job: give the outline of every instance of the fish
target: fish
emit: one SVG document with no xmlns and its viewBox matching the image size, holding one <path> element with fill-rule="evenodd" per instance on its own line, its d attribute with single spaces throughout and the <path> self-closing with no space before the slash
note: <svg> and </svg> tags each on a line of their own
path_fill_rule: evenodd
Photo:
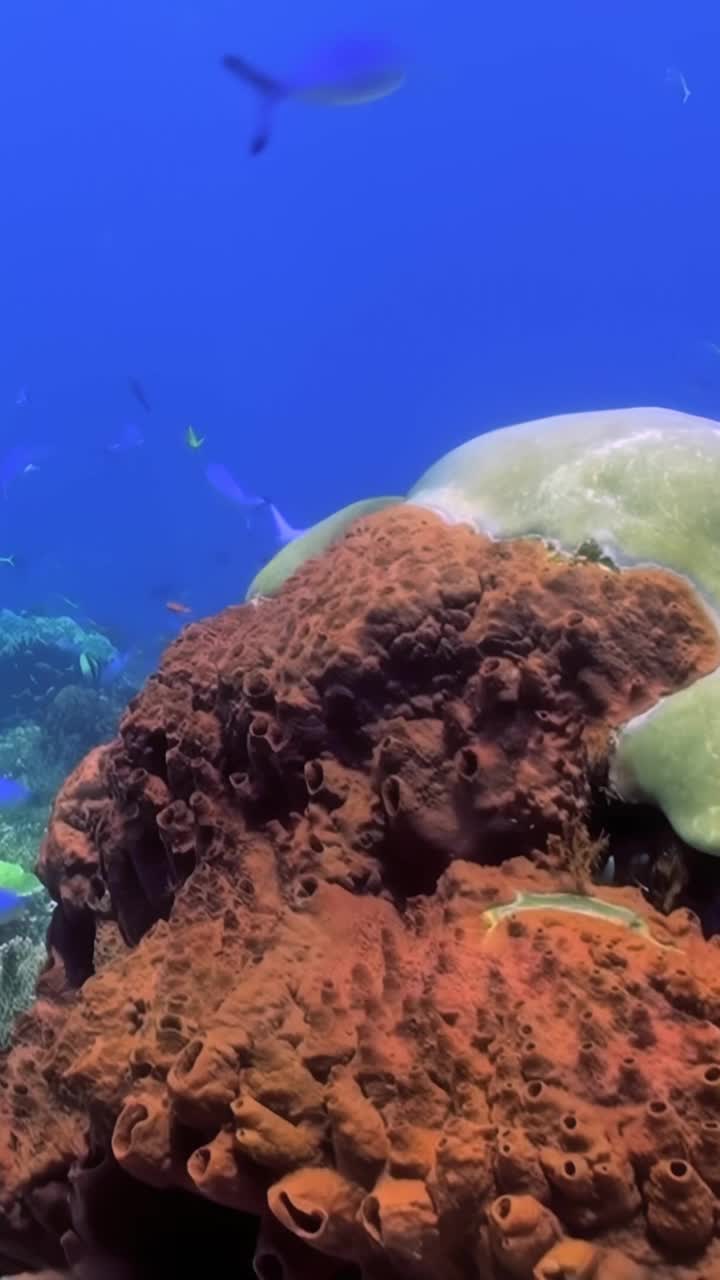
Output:
<svg viewBox="0 0 720 1280">
<path fill-rule="evenodd" d="M 14 403 L 16 407 L 21 408 L 26 407 L 29 403 L 29 394 L 26 386 L 21 386 L 16 394 Z"/>
<path fill-rule="evenodd" d="M 97 679 L 101 688 L 107 688 L 117 681 L 124 672 L 132 656 L 132 650 L 122 652 L 118 652 L 100 667 Z"/>
<path fill-rule="evenodd" d="M 79 655 L 78 661 L 81 674 L 85 680 L 93 682 L 97 679 L 99 668 L 97 660 L 83 650 Z"/>
<path fill-rule="evenodd" d="M 687 83 L 685 76 L 679 69 L 669 66 L 666 70 L 666 74 L 665 78 L 668 85 L 676 86 L 680 89 L 682 96 L 682 104 L 685 105 L 692 93 Z"/>
<path fill-rule="evenodd" d="M 144 444 L 144 438 L 140 428 L 135 424 L 129 423 L 124 425 L 116 439 L 107 446 L 108 452 L 125 452 L 140 447 Z"/>
<path fill-rule="evenodd" d="M 20 780 L 4 775 L 0 777 L 0 809 L 12 809 L 22 805 L 31 797 L 31 792 L 27 785 Z"/>
<path fill-rule="evenodd" d="M 23 474 L 28 474 L 39 469 L 37 463 L 47 457 L 50 450 L 43 446 L 33 446 L 20 444 L 12 447 L 0 458 L 0 489 L 6 497 L 10 485 Z"/>
<path fill-rule="evenodd" d="M 58 647 L 78 654 L 78 663 L 82 676 L 86 681 L 102 688 L 108 688 L 119 678 L 127 666 L 132 656 L 132 650 L 116 652 L 112 657 L 104 661 L 90 654 L 83 650 L 78 652 L 77 643 L 65 640 L 59 642 Z"/>
<path fill-rule="evenodd" d="M 184 603 L 172 600 L 167 600 L 164 607 L 171 613 L 179 615 L 183 615 L 192 613 L 192 608 Z"/>
<path fill-rule="evenodd" d="M 0 888 L 0 925 L 8 923 L 17 918 L 21 913 L 26 905 L 22 897 L 10 889 Z"/>
<path fill-rule="evenodd" d="M 136 377 L 128 377 L 128 385 L 131 393 L 140 405 L 149 413 L 151 412 L 151 406 L 142 383 Z"/>
<path fill-rule="evenodd" d="M 277 107 L 284 101 L 295 100 L 319 105 L 334 106 L 358 105 L 386 97 L 401 87 L 407 77 L 404 62 L 397 49 L 386 39 L 369 37 L 346 37 L 322 47 L 291 75 L 285 78 L 278 78 L 265 72 L 243 58 L 232 54 L 225 54 L 221 62 L 225 69 L 255 90 L 259 97 L 259 117 L 250 144 L 250 154 L 257 155 L 264 151 L 268 144 Z"/>
<path fill-rule="evenodd" d="M 242 489 L 226 466 L 219 463 L 209 463 L 204 471 L 208 481 L 217 491 L 238 505 L 246 507 L 257 507 L 265 504 L 265 499 L 249 493 Z"/>
<path fill-rule="evenodd" d="M 185 435 L 185 441 L 189 448 L 195 450 L 199 449 L 205 443 L 205 437 L 199 437 L 192 426 L 188 426 Z"/>
<path fill-rule="evenodd" d="M 242 489 L 228 469 L 224 464 L 212 463 L 206 467 L 206 477 L 215 489 L 239 506 L 246 508 L 265 507 L 269 510 L 273 523 L 277 541 L 282 547 L 307 532 L 307 529 L 296 529 L 289 524 L 270 498 L 258 496 Z"/>
<path fill-rule="evenodd" d="M 5 564 L 11 567 L 15 568 L 15 557 L 11 554 L 12 555 L 0 556 L 0 564 Z"/>
</svg>

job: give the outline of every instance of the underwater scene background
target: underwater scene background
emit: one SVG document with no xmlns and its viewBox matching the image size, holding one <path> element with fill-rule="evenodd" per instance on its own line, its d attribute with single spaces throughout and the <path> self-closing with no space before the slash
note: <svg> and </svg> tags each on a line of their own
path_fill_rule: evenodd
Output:
<svg viewBox="0 0 720 1280">
<path fill-rule="evenodd" d="M 651 415 L 537 428 L 423 473 L 460 444 L 513 423 L 647 405 L 720 419 L 719 9 L 712 1 L 446 0 L 265 0 L 251 7 L 226 0 L 4 0 L 0 22 L 0 275 L 5 340 L 0 344 L 0 1052 L 7 1050 L 16 1015 L 30 1005 L 39 973 L 60 1008 L 73 1006 L 52 971 L 59 963 L 74 994 L 171 917 L 176 893 L 208 850 L 244 849 L 247 831 L 265 831 L 285 890 L 271 910 L 305 909 L 319 882 L 399 907 L 427 895 L 426 941 L 474 902 L 493 945 L 519 912 L 552 911 L 572 958 L 580 915 L 644 948 L 618 1096 L 648 1105 L 687 1087 L 668 1067 L 640 1079 L 627 1054 L 645 1043 L 642 983 L 703 1024 L 693 1069 L 715 1071 L 718 991 L 704 941 L 719 934 L 717 781 L 696 745 L 718 754 L 717 636 L 702 608 L 717 609 L 714 428 Z M 424 1254 L 389 1245 L 390 1271 L 365 1269 L 345 1237 L 294 1270 L 272 1231 L 293 1231 L 281 1193 L 266 1189 L 276 1224 L 250 1248 L 258 1280 L 394 1280 L 398 1277 L 642 1280 L 646 1272 L 691 1280 L 704 1249 L 718 1268 L 719 1151 L 695 1159 L 704 1191 L 668 1165 L 655 1182 L 641 1139 L 610 1174 L 594 1174 L 591 1211 L 563 1217 L 559 1167 L 543 1168 L 552 1210 L 583 1239 L 611 1224 L 600 1253 L 563 1252 L 538 1269 L 563 1232 L 542 1213 L 532 1221 L 533 1253 L 505 1262 L 502 1197 L 486 1213 L 473 1267 L 448 1255 L 455 1201 Z M 93 1164 L 79 1139 L 78 1097 L 98 1101 L 117 1165 L 150 1186 L 167 1186 L 124 1131 L 127 1080 L 171 1081 L 157 1113 L 179 1108 L 183 1167 L 204 1197 L 227 1208 L 230 1194 L 196 1133 L 197 1108 L 170 1059 L 197 1041 L 176 1026 L 175 992 L 160 1024 L 158 1057 L 134 1056 L 109 1102 L 85 1058 L 64 1077 L 70 1048 L 42 1075 L 72 1119 L 48 1143 L 50 1172 Z M 489 610 L 468 677 L 468 647 L 426 649 L 393 635 L 384 594 L 437 590 L 423 555 L 435 537 L 453 571 L 433 608 L 453 633 L 468 625 L 467 565 L 493 585 L 507 572 L 520 618 Z M 327 545 L 301 536 L 349 503 L 409 493 L 426 514 L 390 510 L 386 525 L 358 526 L 323 578 L 323 560 L 284 596 L 287 613 L 262 609 L 292 568 Z M 503 537 L 546 535 L 574 558 L 558 594 L 571 610 L 558 643 L 546 563 L 532 549 L 475 562 L 464 533 L 432 534 L 428 511 Z M 26 1229 L 3 1217 L 6 1191 L 22 1182 L 0 1148 L 0 1266 L 117 1263 L 122 1250 L 93 1240 L 80 1260 L 44 1221 L 37 1250 L 8 1244 Z M 356 582 L 354 601 L 392 673 L 383 696 L 341 643 L 321 679 L 323 729 L 299 692 L 334 626 L 354 634 L 347 589 Z M 356 783 L 335 777 L 373 741 L 368 815 L 335 823 L 353 854 L 331 857 L 313 816 L 356 803 Z M 560 746 L 493 715 L 525 699 L 551 737 L 584 716 L 581 787 Z M 566 456 L 579 490 L 599 497 L 592 530 L 544 465 Z M 703 996 L 656 968 L 684 948 L 709 986 Z M 396 725 L 441 715 L 446 740 L 397 745 Z M 243 839 L 190 800 L 222 793 L 243 815 Z M 700 595 L 661 582 L 616 572 L 647 560 L 690 578 Z M 486 739 L 468 746 L 468 717 L 447 706 L 451 690 L 470 707 L 492 708 Z M 393 1177 L 426 1178 L 420 1142 L 388 1156 Z M 652 1254 L 614 1235 L 613 1201 L 622 1224 L 647 1214 Z M 528 809 L 495 756 L 515 757 L 526 748 Z M 532 855 L 543 852 L 506 902 L 500 864 Z M 688 1193 L 699 1228 L 687 1238 L 664 1204 Z M 473 858 L 480 841 L 487 881 L 452 879 L 451 864 Z M 615 470 L 583 470 L 594 430 L 600 451 L 619 447 Z M 233 1116 L 276 1149 L 260 1114 L 233 1098 Z M 504 665 L 524 662 L 529 635 L 542 657 L 527 686 Z M 240 971 L 257 962 L 236 946 L 226 910 L 224 945 Z M 322 983 L 320 959 L 287 952 L 283 965 L 307 964 L 309 986 Z M 674 1063 L 684 1039 L 675 1026 L 653 1042 Z M 322 946 L 356 926 L 340 902 Z M 493 803 L 466 798 L 476 774 L 493 778 Z M 693 1143 L 673 1132 L 661 1153 L 682 1164 Z M 312 1129 L 318 1104 L 311 1087 L 292 1123 Z M 11 1049 L 0 1063 L 0 1105 L 18 1068 Z M 328 1135 L 293 1155 L 318 1171 Z M 415 567 L 396 581 L 384 537 Z M 452 757 L 452 822 L 437 796 Z M 502 999 L 528 1000 L 521 963 Z M 542 520 L 515 505 L 520 477 Z M 87 1025 L 116 1027 L 101 998 Z M 390 971 L 405 944 L 387 923 Z M 443 990 L 445 1025 L 463 1025 L 452 998 Z M 36 1243 L 44 1212 L 22 1201 Z M 53 1030 L 27 1034 L 38 1052 L 55 1043 Z M 166 1274 L 143 1236 L 147 1275 Z M 583 1070 L 601 1074 L 588 1030 Z M 456 935 L 463 987 L 476 980 Z M 608 500 L 616 506 L 609 543 L 600 536 Z M 141 1031 L 152 1002 L 143 994 L 132 1015 Z M 406 857 L 407 840 L 427 859 L 421 875 Z M 200 879 L 204 908 L 226 892 Z M 379 1066 L 366 1096 L 385 1105 Z M 588 886 L 608 885 L 613 905 L 597 904 Z M 252 594 L 258 612 L 221 613 Z M 672 702 L 668 721 L 641 719 Z M 329 1083 L 324 1050 L 313 1080 Z M 221 724 L 222 750 L 202 716 Z M 174 858 L 172 885 L 157 865 Z M 440 1036 L 441 1057 L 461 1051 Z"/>
<path fill-rule="evenodd" d="M 713 161 L 720 99 L 714 56 L 720 18 L 710 1 L 532 5 L 351 0 L 295 5 L 276 0 L 241 9 L 223 0 L 56 5 L 52 0 L 10 0 L 4 5 L 1 88 L 5 197 L 0 214 L 5 340 L 0 351 L 1 456 L 22 445 L 38 472 L 10 474 L 0 512 L 0 556 L 15 555 L 16 570 L 0 563 L 0 600 L 6 608 L 59 611 L 64 594 L 92 617 L 116 626 L 121 645 L 158 646 L 171 628 L 163 603 L 177 594 L 200 616 L 236 598 L 275 546 L 265 511 L 246 519 L 204 479 L 207 463 L 223 463 L 245 489 L 270 496 L 293 526 L 303 527 L 358 497 L 401 491 L 445 450 L 484 429 L 566 410 L 655 402 L 713 416 L 720 391 L 717 242 L 718 174 Z M 254 164 L 247 153 L 256 107 L 254 95 L 219 66 L 228 50 L 282 73 L 328 40 L 355 30 L 388 36 L 402 51 L 408 74 L 401 91 L 355 110 L 328 111 L 291 103 L 279 119 L 271 146 Z M 150 413 L 130 393 L 129 377 L 145 387 Z M 197 452 L 184 443 L 188 424 L 206 441 Z M 688 102 L 669 68 L 688 78 Z"/>
</svg>

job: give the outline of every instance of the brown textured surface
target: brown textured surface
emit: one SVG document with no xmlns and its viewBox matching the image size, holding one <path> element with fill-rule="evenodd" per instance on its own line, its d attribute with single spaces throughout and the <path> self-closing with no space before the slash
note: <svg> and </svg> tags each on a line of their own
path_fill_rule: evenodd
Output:
<svg viewBox="0 0 720 1280">
<path fill-rule="evenodd" d="M 169 910 L 175 886 L 199 860 L 232 841 L 236 832 L 303 813 L 323 847 L 322 872 L 359 887 L 381 874 L 399 891 L 428 889 L 453 857 L 490 861 L 529 853 L 589 808 L 588 758 L 602 757 L 608 730 L 719 663 L 718 634 L 685 580 L 659 570 L 618 572 L 554 557 L 536 542 L 493 543 L 462 526 L 449 527 L 429 513 L 403 506 L 360 522 L 341 543 L 298 573 L 275 599 L 226 611 L 213 620 L 188 627 L 122 721 L 121 741 L 92 753 L 71 776 L 57 799 L 39 870 L 53 894 L 75 912 L 87 903 L 97 909 L 108 889 L 123 934 L 131 944 Z M 317 862 L 305 832 L 293 842 L 297 853 L 289 872 Z"/>
<path fill-rule="evenodd" d="M 188 628 L 125 717 L 119 741 L 88 756 L 59 795 L 41 859 L 41 872 L 60 903 L 49 939 L 55 961 L 4 1065 L 0 1106 L 0 1254 L 58 1262 L 53 1243 L 64 1230 L 69 1251 L 96 1248 L 98 1188 L 123 1177 L 223 1208 L 232 1223 L 246 1213 L 263 1219 L 256 1264 L 262 1278 L 339 1275 L 339 1260 L 356 1262 L 367 1277 L 637 1280 L 640 1275 L 716 1280 L 720 1256 L 714 1237 L 715 1191 L 720 1189 L 720 984 L 716 945 L 704 943 L 686 913 L 655 917 L 633 890 L 603 890 L 603 897 L 644 913 L 655 936 L 567 912 L 521 913 L 491 929 L 486 910 L 522 889 L 578 888 L 542 851 L 548 839 L 588 819 L 609 729 L 718 662 L 717 638 L 688 588 L 672 575 L 642 570 L 619 574 L 553 557 L 537 543 L 494 543 L 405 507 L 360 522 L 343 542 L 301 571 L 276 598 Z"/>
</svg>

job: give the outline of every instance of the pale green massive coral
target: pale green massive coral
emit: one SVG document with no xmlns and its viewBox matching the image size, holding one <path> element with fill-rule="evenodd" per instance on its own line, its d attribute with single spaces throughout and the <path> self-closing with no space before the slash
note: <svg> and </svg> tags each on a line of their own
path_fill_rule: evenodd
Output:
<svg viewBox="0 0 720 1280">
<path fill-rule="evenodd" d="M 572 550 L 591 537 L 619 563 L 653 562 L 689 576 L 714 603 L 720 606 L 720 503 L 717 496 L 720 477 L 720 423 L 658 407 L 566 414 L 487 432 L 452 451 L 430 468 L 410 491 L 409 501 L 433 508 L 450 520 L 467 522 L 498 537 L 540 535 Z"/>
<path fill-rule="evenodd" d="M 627 801 L 652 802 L 662 809 L 676 832 L 686 843 L 707 853 L 720 855 L 720 672 L 716 671 L 687 688 L 663 700 L 650 711 L 630 722 L 620 733 L 611 768 L 611 780 L 617 792 Z"/>
</svg>

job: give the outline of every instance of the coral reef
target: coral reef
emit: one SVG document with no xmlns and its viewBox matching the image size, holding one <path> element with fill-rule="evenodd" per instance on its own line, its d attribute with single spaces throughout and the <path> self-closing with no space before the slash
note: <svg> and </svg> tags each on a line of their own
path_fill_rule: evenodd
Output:
<svg viewBox="0 0 720 1280">
<path fill-rule="evenodd" d="M 0 611 L 0 721 L 34 720 L 57 690 L 69 684 L 81 684 L 85 678 L 79 660 L 82 654 L 100 665 L 107 662 L 115 655 L 115 649 L 108 639 L 99 633 L 86 631 L 69 617 L 45 617 L 34 614 L 16 614 L 8 610 Z"/>
<path fill-rule="evenodd" d="M 0 895 L 3 899 L 3 910 L 0 914 L 0 1048 L 8 1042 L 16 1016 L 30 1004 L 34 994 L 36 980 L 47 955 L 45 939 L 51 915 L 51 903 L 41 884 L 28 870 L 24 869 L 18 859 L 11 861 L 0 860 Z"/>
<path fill-rule="evenodd" d="M 0 1262 L 6 1270 L 73 1264 L 104 1254 L 135 1268 L 161 1257 L 153 1276 L 173 1274 L 192 1255 L 183 1230 L 241 1264 L 254 1255 L 259 1280 L 508 1280 L 708 1280 L 720 1270 L 714 1199 L 720 1190 L 720 986 L 716 948 L 687 910 L 661 917 L 636 889 L 592 884 L 594 861 L 626 858 L 626 831 L 616 831 L 606 786 L 609 742 L 616 727 L 718 665 L 718 633 L 688 582 L 660 569 L 623 570 L 549 553 L 539 541 L 495 542 L 408 505 L 371 515 L 293 577 L 276 598 L 188 627 L 122 719 L 118 737 L 78 764 L 57 797 L 38 867 L 56 903 L 37 1000 L 0 1063 Z"/>
<path fill-rule="evenodd" d="M 120 656 L 105 635 L 83 629 L 70 618 L 15 614 L 0 610 L 0 773 L 23 777 L 39 802 L 48 802 L 70 769 L 98 742 L 113 737 L 119 715 L 136 686 L 121 667 L 116 678 L 110 664 Z M 107 669 L 114 678 L 105 680 L 101 674 Z"/>
<path fill-rule="evenodd" d="M 543 847 L 548 837 L 591 817 L 594 773 L 601 776 L 611 729 L 717 665 L 720 643 L 713 622 L 685 580 L 663 571 L 640 569 L 617 574 L 598 566 L 549 554 L 540 542 L 495 543 L 411 507 L 397 507 L 353 526 L 343 542 L 303 568 L 282 594 L 254 608 L 228 610 L 208 624 L 188 626 L 123 720 L 120 741 L 87 757 L 59 794 L 41 862 L 52 896 L 92 907 L 110 891 L 123 936 L 132 943 L 169 910 L 174 888 L 211 839 L 218 799 L 252 826 L 324 804 L 332 815 L 328 833 L 314 832 L 340 877 L 364 883 L 382 874 L 396 893 L 427 892 L 452 857 L 491 861 Z"/>
<path fill-rule="evenodd" d="M 693 848 L 715 855 L 720 855 L 720 807 L 717 802 L 720 779 L 720 671 L 716 670 L 628 724 L 620 732 L 611 763 L 611 780 L 620 795 L 628 801 L 657 803 L 668 818 L 675 832 Z"/>
<path fill-rule="evenodd" d="M 0 944 L 0 1048 L 4 1047 L 9 1041 L 17 1016 L 29 1007 L 33 998 L 38 977 L 46 959 L 46 948 L 43 942 L 35 941 L 32 935 L 18 933 Z"/>
<path fill-rule="evenodd" d="M 70 618 L 21 615 L 0 610 L 0 775 L 23 780 L 29 791 L 28 802 L 16 808 L 0 809 L 0 859 L 30 872 L 36 860 L 38 847 L 46 827 L 50 799 L 68 772 L 96 742 L 113 737 L 120 712 L 133 688 L 125 679 L 101 685 L 95 676 L 117 652 L 103 634 L 83 630 Z M 7 1042 L 15 1016 L 30 1002 L 38 972 L 47 954 L 44 942 L 49 916 L 48 898 L 37 894 L 19 919 L 0 921 L 0 1044 Z"/>
</svg>

